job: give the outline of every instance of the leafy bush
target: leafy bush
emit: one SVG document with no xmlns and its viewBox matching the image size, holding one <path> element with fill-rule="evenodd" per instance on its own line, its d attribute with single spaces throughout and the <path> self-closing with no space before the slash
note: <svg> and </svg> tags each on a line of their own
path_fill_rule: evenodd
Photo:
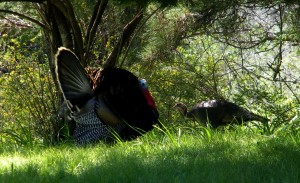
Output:
<svg viewBox="0 0 300 183">
<path fill-rule="evenodd" d="M 4 55 L 1 55 L 1 61 L 10 72 L 0 76 L 0 81 L 1 85 L 0 92 L 1 93 L 0 122 L 1 127 L 0 132 L 0 140 L 4 143 L 8 144 L 29 145 L 38 142 L 49 143 L 53 142 L 57 131 L 58 126 L 56 123 L 55 115 L 57 110 L 56 105 L 57 101 L 55 91 L 56 91 L 51 78 L 48 65 L 42 61 L 46 59 L 43 50 L 35 49 L 37 50 L 28 49 L 20 44 L 17 40 L 13 40 L 13 46 L 8 46 Z"/>
<path fill-rule="evenodd" d="M 278 45 L 267 42 L 262 46 L 244 50 L 226 44 L 214 36 L 199 34 L 190 34 L 188 27 L 190 25 L 187 19 L 184 19 L 186 10 L 178 8 L 174 8 L 167 11 L 161 12 L 150 18 L 145 27 L 144 33 L 140 37 L 140 47 L 133 46 L 134 53 L 129 54 L 128 61 L 129 59 L 128 67 L 139 75 L 147 78 L 150 89 L 158 102 L 163 121 L 172 123 L 177 117 L 173 111 L 172 106 L 175 102 L 181 101 L 188 104 L 188 106 L 192 106 L 201 101 L 209 99 L 224 98 L 240 105 L 256 113 L 269 118 L 271 120 L 266 124 L 258 124 L 254 123 L 248 127 L 257 128 L 264 134 L 273 134 L 280 130 L 286 130 L 294 127 L 294 133 L 299 133 L 299 118 L 297 114 L 299 107 L 299 98 L 297 94 L 300 92 L 298 87 L 299 69 L 297 65 L 297 50 L 288 44 L 284 45 L 285 49 L 290 50 L 290 52 L 285 54 L 279 75 L 279 79 L 274 78 L 275 72 L 271 66 L 278 54 L 277 50 L 271 49 Z M 140 62 L 131 63 L 135 60 L 139 60 Z"/>
</svg>

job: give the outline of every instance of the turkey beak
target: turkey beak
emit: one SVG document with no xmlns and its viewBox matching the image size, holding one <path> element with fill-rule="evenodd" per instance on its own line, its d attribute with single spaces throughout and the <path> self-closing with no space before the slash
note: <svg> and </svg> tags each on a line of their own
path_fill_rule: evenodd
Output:
<svg viewBox="0 0 300 183">
<path fill-rule="evenodd" d="M 171 108 L 178 108 L 178 104 L 173 104 L 175 105 Z"/>
</svg>

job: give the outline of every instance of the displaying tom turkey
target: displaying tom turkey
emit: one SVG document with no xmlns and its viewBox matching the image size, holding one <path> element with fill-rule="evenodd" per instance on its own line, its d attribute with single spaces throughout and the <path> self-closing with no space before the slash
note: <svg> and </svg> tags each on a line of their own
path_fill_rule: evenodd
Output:
<svg viewBox="0 0 300 183">
<path fill-rule="evenodd" d="M 229 124 L 242 124 L 243 122 L 252 121 L 268 122 L 268 119 L 253 113 L 252 112 L 233 103 L 225 100 L 210 100 L 208 101 L 204 101 L 198 104 L 188 111 L 186 105 L 182 103 L 175 103 L 174 108 L 178 109 L 181 114 L 187 117 L 204 123 L 208 123 L 208 121 L 213 128 Z"/>
<path fill-rule="evenodd" d="M 158 112 L 154 101 L 148 89 L 144 79 L 139 79 L 133 74 L 126 70 L 118 68 L 107 68 L 100 71 L 94 80 L 90 79 L 86 71 L 81 65 L 79 60 L 73 52 L 66 48 L 60 47 L 56 55 L 56 71 L 59 85 L 65 99 L 68 103 L 75 123 L 74 137 L 78 144 L 85 144 L 102 140 L 106 141 L 113 139 L 116 135 L 122 139 L 126 140 L 135 138 L 152 129 L 154 124 L 158 123 Z"/>
</svg>

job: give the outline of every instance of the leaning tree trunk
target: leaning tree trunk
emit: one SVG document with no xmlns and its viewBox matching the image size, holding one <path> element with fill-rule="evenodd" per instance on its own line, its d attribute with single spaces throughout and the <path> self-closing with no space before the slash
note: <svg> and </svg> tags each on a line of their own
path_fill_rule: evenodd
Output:
<svg viewBox="0 0 300 183">
<path fill-rule="evenodd" d="M 48 0 L 47 3 L 43 3 L 37 6 L 39 11 L 41 14 L 44 25 L 49 25 L 43 28 L 46 39 L 48 43 L 49 59 L 49 63 L 54 80 L 56 81 L 55 70 L 55 60 L 54 56 L 57 50 L 61 46 L 67 47 L 72 50 L 77 56 L 81 62 L 82 66 L 88 66 L 90 53 L 93 49 L 93 45 L 97 29 L 102 21 L 102 17 L 107 6 L 109 0 L 98 0 L 95 5 L 93 13 L 91 16 L 89 24 L 86 30 L 86 35 L 83 35 L 78 22 L 74 13 L 73 7 L 70 0 Z M 118 57 L 122 50 L 125 45 L 124 43 L 128 42 L 137 26 L 140 22 L 143 16 L 142 12 L 140 11 L 133 18 L 128 24 L 124 26 L 123 30 L 120 34 L 119 39 L 112 52 L 104 62 L 103 67 L 116 67 L 118 61 Z"/>
</svg>

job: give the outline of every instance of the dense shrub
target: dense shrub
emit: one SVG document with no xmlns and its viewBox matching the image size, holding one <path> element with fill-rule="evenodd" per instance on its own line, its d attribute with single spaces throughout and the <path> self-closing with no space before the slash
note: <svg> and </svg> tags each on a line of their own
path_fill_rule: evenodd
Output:
<svg viewBox="0 0 300 183">
<path fill-rule="evenodd" d="M 0 76 L 0 81 L 1 85 L 0 90 L 1 95 L 0 110 L 0 141 L 7 144 L 17 144 L 22 145 L 29 144 L 33 144 L 37 142 L 51 143 L 55 137 L 54 133 L 58 127 L 56 120 L 57 106 L 56 91 L 52 81 L 47 63 L 43 62 L 46 60 L 43 50 L 38 48 L 34 49 L 22 46 L 20 42 L 14 39 L 13 45 L 7 47 L 1 56 L 1 63 L 9 72 Z"/>
</svg>

